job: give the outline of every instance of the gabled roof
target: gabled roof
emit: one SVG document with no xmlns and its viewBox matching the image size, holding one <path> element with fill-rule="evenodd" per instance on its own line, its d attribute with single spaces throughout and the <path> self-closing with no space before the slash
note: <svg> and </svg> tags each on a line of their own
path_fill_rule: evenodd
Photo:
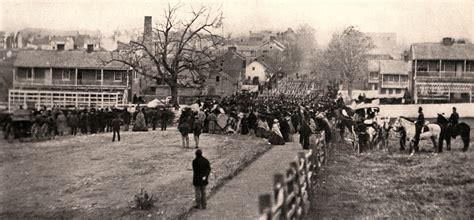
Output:
<svg viewBox="0 0 474 220">
<path fill-rule="evenodd" d="M 259 47 L 260 48 L 268 44 L 273 43 L 279 47 L 283 49 L 281 50 L 285 50 L 286 48 L 283 44 L 277 41 L 277 40 L 272 39 L 270 40 L 269 40 L 261 44 Z"/>
<path fill-rule="evenodd" d="M 403 74 L 408 75 L 409 70 L 410 66 L 408 62 L 406 62 L 403 60 L 380 60 L 380 73 L 383 74 Z"/>
<path fill-rule="evenodd" d="M 457 43 L 450 45 L 444 45 L 441 43 L 417 43 L 412 45 L 411 49 L 412 55 L 413 60 L 423 59 L 430 60 L 474 60 L 474 44 L 468 43 L 461 44 Z"/>
<path fill-rule="evenodd" d="M 88 53 L 85 51 L 63 51 L 41 50 L 22 50 L 24 51 L 19 51 L 16 59 L 14 63 L 14 67 L 27 67 L 50 68 L 54 67 L 57 68 L 93 68 L 102 69 L 100 68 L 109 69 L 129 69 L 126 65 L 118 62 L 114 62 L 104 65 L 104 61 L 110 60 L 111 56 L 110 52 L 94 52 Z"/>
</svg>

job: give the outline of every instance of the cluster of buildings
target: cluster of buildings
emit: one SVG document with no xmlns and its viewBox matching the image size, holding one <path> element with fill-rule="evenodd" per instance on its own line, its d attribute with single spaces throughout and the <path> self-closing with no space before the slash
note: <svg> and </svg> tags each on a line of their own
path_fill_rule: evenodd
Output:
<svg viewBox="0 0 474 220">
<path fill-rule="evenodd" d="M 369 53 L 368 72 L 367 77 L 364 81 L 363 87 L 359 85 L 358 89 L 366 89 L 352 95 L 358 95 L 362 92 L 370 98 L 407 98 L 414 103 L 436 103 L 459 102 L 472 102 L 473 98 L 472 95 L 474 87 L 474 44 L 461 40 L 457 40 L 447 37 L 442 39 L 438 42 L 420 43 L 414 43 L 406 50 L 397 47 L 396 42 L 396 35 L 393 33 L 366 33 L 374 40 L 375 48 Z"/>
<path fill-rule="evenodd" d="M 129 67 L 118 62 L 109 62 L 112 53 L 119 53 L 120 46 L 113 52 L 103 50 L 98 39 L 88 35 L 46 36 L 39 34 L 29 34 L 21 31 L 13 35 L 0 32 L 0 46 L 4 49 L 16 49 L 13 70 L 12 88 L 8 90 L 8 105 L 13 109 L 20 105 L 34 106 L 89 107 L 105 107 L 129 103 L 134 95 L 144 97 L 145 101 L 157 98 L 163 99 L 172 94 L 169 87 L 159 79 L 150 79 L 136 73 Z M 395 33 L 365 33 L 372 38 L 376 48 L 370 51 L 367 76 L 356 86 L 369 98 L 409 98 L 416 103 L 453 102 L 472 102 L 472 95 L 474 87 L 474 44 L 464 41 L 445 37 L 441 42 L 423 43 L 413 43 L 408 50 L 398 47 Z M 195 81 L 190 72 L 183 72 L 178 78 L 180 102 L 184 102 L 197 96 L 227 96 L 241 90 L 257 91 L 258 87 L 268 81 L 280 71 L 273 57 L 284 54 L 290 42 L 296 40 L 294 31 L 290 29 L 283 32 L 274 33 L 266 31 L 256 33 L 250 32 L 248 37 L 236 38 L 228 41 L 215 55 L 216 60 L 215 65 L 199 73 L 205 77 L 204 83 Z M 145 16 L 144 33 L 151 33 L 151 17 Z"/>
</svg>

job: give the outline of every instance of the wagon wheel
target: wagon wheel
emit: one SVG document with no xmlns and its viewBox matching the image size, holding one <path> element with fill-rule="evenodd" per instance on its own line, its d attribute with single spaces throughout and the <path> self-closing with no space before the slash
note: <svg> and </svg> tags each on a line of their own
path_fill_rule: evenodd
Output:
<svg viewBox="0 0 474 220">
<path fill-rule="evenodd" d="M 10 143 L 12 143 L 14 141 L 15 137 L 13 132 L 13 128 L 11 127 L 10 127 L 6 130 L 8 130 L 6 136 L 7 141 Z"/>
</svg>

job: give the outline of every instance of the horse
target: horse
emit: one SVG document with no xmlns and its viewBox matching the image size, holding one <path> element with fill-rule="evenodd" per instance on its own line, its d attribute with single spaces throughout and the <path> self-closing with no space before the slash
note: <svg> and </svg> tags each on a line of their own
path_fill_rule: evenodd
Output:
<svg viewBox="0 0 474 220">
<path fill-rule="evenodd" d="M 416 128 L 415 123 L 411 120 L 402 116 L 401 116 L 395 121 L 395 126 L 399 127 L 403 127 L 406 132 L 407 135 L 407 139 L 410 143 L 410 150 L 412 156 L 415 152 L 418 152 L 418 144 L 414 144 L 415 140 L 414 140 L 416 132 Z M 433 146 L 436 152 L 437 148 L 437 142 L 441 136 L 441 126 L 437 124 L 431 124 L 424 125 L 421 133 L 419 138 L 420 140 L 431 139 L 432 142 L 434 146 Z"/>
<path fill-rule="evenodd" d="M 352 109 L 349 108 L 344 106 L 345 107 L 341 108 L 335 110 L 336 120 L 336 126 L 340 131 L 341 142 L 344 142 L 344 137 L 345 129 L 346 129 L 351 133 L 353 134 L 353 128 L 355 124 L 355 121 L 350 117 L 354 114 L 353 113 Z M 343 109 L 347 114 L 348 115 L 344 115 L 343 113 Z"/>
<path fill-rule="evenodd" d="M 449 122 L 443 115 L 438 113 L 437 122 L 437 123 L 441 125 L 441 136 L 439 140 L 439 144 L 438 149 L 439 152 L 442 152 L 443 144 L 445 140 L 447 145 L 447 150 L 451 150 L 451 138 L 455 138 L 460 135 L 464 145 L 462 151 L 466 152 L 469 146 L 470 138 L 470 126 L 467 124 L 463 122 L 457 124 L 453 126 Z"/>
<path fill-rule="evenodd" d="M 387 149 L 388 149 L 388 143 L 389 133 L 392 128 L 392 127 L 389 122 L 390 121 L 384 120 L 379 120 L 377 122 L 379 126 L 376 143 L 377 143 L 378 148 Z"/>
</svg>

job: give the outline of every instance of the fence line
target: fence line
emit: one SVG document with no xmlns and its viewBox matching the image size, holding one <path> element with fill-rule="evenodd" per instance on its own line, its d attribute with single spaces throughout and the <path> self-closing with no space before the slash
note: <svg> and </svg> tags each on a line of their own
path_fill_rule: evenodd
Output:
<svg viewBox="0 0 474 220">
<path fill-rule="evenodd" d="M 268 193 L 259 196 L 259 220 L 277 220 L 300 219 L 308 213 L 312 199 L 313 192 L 316 179 L 316 174 L 321 166 L 326 163 L 328 156 L 330 144 L 325 141 L 324 131 L 320 134 L 316 134 L 317 138 L 310 146 L 310 150 L 298 152 L 296 160 L 290 163 L 290 168 L 286 170 L 286 173 L 278 173 L 274 175 L 274 181 L 272 194 Z"/>
</svg>

